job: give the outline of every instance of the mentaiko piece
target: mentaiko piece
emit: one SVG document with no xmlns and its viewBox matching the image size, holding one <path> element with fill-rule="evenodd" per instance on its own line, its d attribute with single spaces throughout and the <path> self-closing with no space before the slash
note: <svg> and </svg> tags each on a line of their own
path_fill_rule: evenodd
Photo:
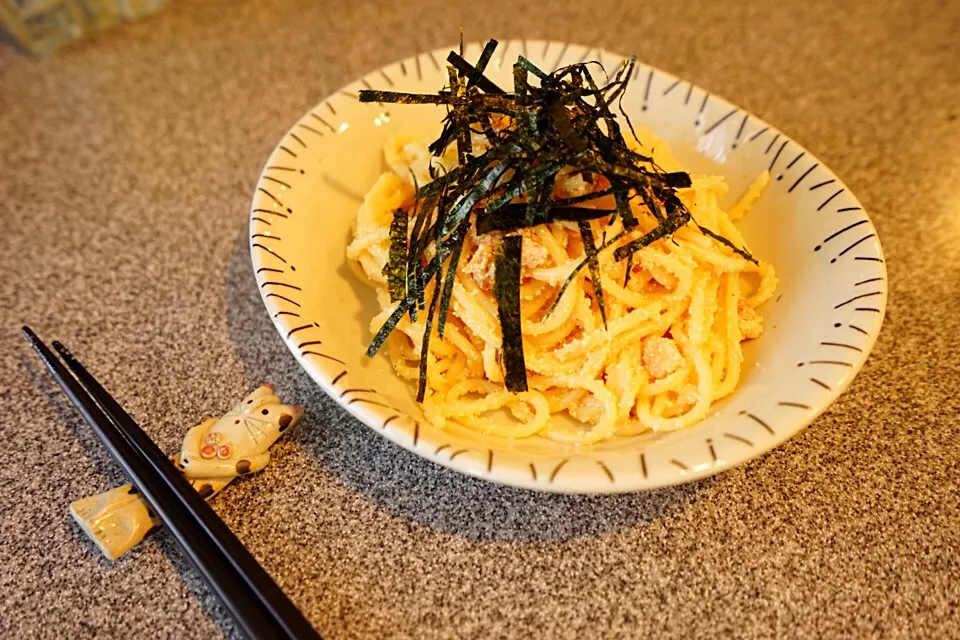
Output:
<svg viewBox="0 0 960 640">
<path fill-rule="evenodd" d="M 267 384 L 254 391 L 232 410 L 219 419 L 210 418 L 188 430 L 180 452 L 171 459 L 202 497 L 209 499 L 237 477 L 262 470 L 270 461 L 269 449 L 284 431 L 296 423 L 303 412 L 302 407 L 283 404 L 273 392 L 272 385 Z M 128 484 L 100 494 L 80 499 L 70 504 L 71 514 L 84 531 L 110 560 L 115 560 L 142 540 L 153 529 L 162 523 L 134 486 Z"/>
</svg>

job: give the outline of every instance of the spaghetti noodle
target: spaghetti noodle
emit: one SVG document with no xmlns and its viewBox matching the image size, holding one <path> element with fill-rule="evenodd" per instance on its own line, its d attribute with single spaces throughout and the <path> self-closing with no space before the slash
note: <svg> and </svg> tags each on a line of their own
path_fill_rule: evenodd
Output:
<svg viewBox="0 0 960 640">
<path fill-rule="evenodd" d="M 528 389 L 514 394 L 505 389 L 497 302 L 493 295 L 495 250 L 501 231 L 479 234 L 472 224 L 458 258 L 449 315 L 442 340 L 433 332 L 429 341 L 423 410 L 428 420 L 439 428 L 451 421 L 503 438 L 522 438 L 536 435 L 571 444 L 593 444 L 610 437 L 682 429 L 702 419 L 716 401 L 732 393 L 741 377 L 742 341 L 760 336 L 764 326 L 756 308 L 771 298 L 778 283 L 773 267 L 762 261 L 754 263 L 716 239 L 721 234 L 743 248 L 746 244 L 733 222 L 748 210 L 770 178 L 765 171 L 728 214 L 717 203 L 728 187 L 721 176 L 691 175 L 691 186 L 676 190 L 693 221 L 633 254 L 631 260 L 614 260 L 612 250 L 597 254 L 606 321 L 601 316 L 591 271 L 583 270 L 561 291 L 569 275 L 584 261 L 585 248 L 577 222 L 555 221 L 518 231 L 523 236 L 520 289 L 521 330 Z M 457 163 L 453 150 L 434 157 L 422 142 L 402 138 L 389 141 L 384 152 L 390 169 L 379 177 L 358 211 L 354 237 L 346 254 L 376 290 L 382 311 L 370 323 L 375 333 L 400 304 L 391 300 L 384 271 L 390 249 L 390 226 L 395 209 L 413 210 L 416 187 L 430 182 L 438 166 L 448 170 Z M 417 381 L 427 318 L 422 313 L 415 321 L 404 315 L 387 340 L 389 358 L 400 378 Z M 603 189 L 572 170 L 558 174 L 552 197 L 569 199 Z M 655 227 L 658 221 L 645 205 L 633 199 L 630 206 L 640 226 L 626 231 L 611 249 L 640 237 Z M 663 143 L 643 132 L 639 141 L 663 170 L 682 170 Z M 624 231 L 622 219 L 599 218 L 589 222 L 596 237 L 615 238 Z M 614 206 L 612 195 L 590 201 L 583 206 L 602 209 Z M 427 285 L 426 299 L 441 282 L 435 280 Z M 552 419 L 565 411 L 575 422 Z"/>
</svg>

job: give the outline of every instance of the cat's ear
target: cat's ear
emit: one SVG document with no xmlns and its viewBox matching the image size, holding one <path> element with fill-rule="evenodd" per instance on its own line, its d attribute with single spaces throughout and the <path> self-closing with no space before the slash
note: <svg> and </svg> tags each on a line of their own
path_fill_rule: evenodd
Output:
<svg viewBox="0 0 960 640">
<path fill-rule="evenodd" d="M 246 405 L 243 412 L 261 422 L 266 422 L 273 426 L 277 433 L 282 433 L 294 425 L 303 413 L 304 408 L 282 403 L 274 396 L 260 397 L 251 405 Z"/>
<path fill-rule="evenodd" d="M 278 432 L 283 432 L 295 423 L 303 413 L 304 407 L 288 405 L 278 403 L 263 405 L 256 413 L 256 417 L 262 420 L 269 422 L 277 427 Z"/>
<path fill-rule="evenodd" d="M 269 423 L 277 436 L 282 433 L 295 424 L 303 413 L 303 408 L 299 406 L 294 406 L 278 403 L 274 404 L 262 404 L 256 411 L 252 412 L 252 416 L 263 422 Z"/>
<path fill-rule="evenodd" d="M 277 433 L 282 433 L 295 424 L 303 413 L 303 407 L 283 404 L 279 398 L 274 394 L 272 385 L 267 384 L 259 388 L 246 397 L 241 403 L 239 411 L 244 414 L 261 421 L 271 423 L 277 429 Z"/>
<path fill-rule="evenodd" d="M 304 411 L 303 407 L 299 406 L 281 405 L 278 407 L 279 415 L 277 419 L 278 429 L 281 434 L 296 423 L 302 415 Z"/>
</svg>

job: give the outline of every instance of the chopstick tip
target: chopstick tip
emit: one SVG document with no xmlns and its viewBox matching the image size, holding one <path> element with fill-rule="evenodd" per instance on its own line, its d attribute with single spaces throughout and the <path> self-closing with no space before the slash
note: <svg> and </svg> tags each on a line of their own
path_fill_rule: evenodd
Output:
<svg viewBox="0 0 960 640">
<path fill-rule="evenodd" d="M 51 343 L 54 349 L 60 356 L 67 363 L 73 368 L 77 366 L 81 366 L 77 359 L 73 355 L 71 351 L 60 342 L 55 340 Z"/>
<path fill-rule="evenodd" d="M 23 325 L 21 329 L 24 336 L 31 344 L 35 346 L 41 342 L 39 338 L 35 332 L 27 325 Z"/>
</svg>

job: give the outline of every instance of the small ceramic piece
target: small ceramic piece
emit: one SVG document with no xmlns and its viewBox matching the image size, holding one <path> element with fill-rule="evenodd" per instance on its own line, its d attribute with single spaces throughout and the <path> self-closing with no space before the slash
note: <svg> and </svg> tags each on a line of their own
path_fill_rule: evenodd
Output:
<svg viewBox="0 0 960 640">
<path fill-rule="evenodd" d="M 219 419 L 210 418 L 188 430 L 180 452 L 171 460 L 203 498 L 208 499 L 217 494 L 234 479 L 263 469 L 270 461 L 269 449 L 284 432 L 296 423 L 303 412 L 302 407 L 286 405 L 273 393 L 272 385 L 267 384 L 259 388 L 245 398 L 232 410 Z M 71 515 L 108 558 L 115 560 L 138 543 L 161 522 L 136 488 L 129 484 L 103 493 L 74 501 L 70 506 Z"/>
</svg>

